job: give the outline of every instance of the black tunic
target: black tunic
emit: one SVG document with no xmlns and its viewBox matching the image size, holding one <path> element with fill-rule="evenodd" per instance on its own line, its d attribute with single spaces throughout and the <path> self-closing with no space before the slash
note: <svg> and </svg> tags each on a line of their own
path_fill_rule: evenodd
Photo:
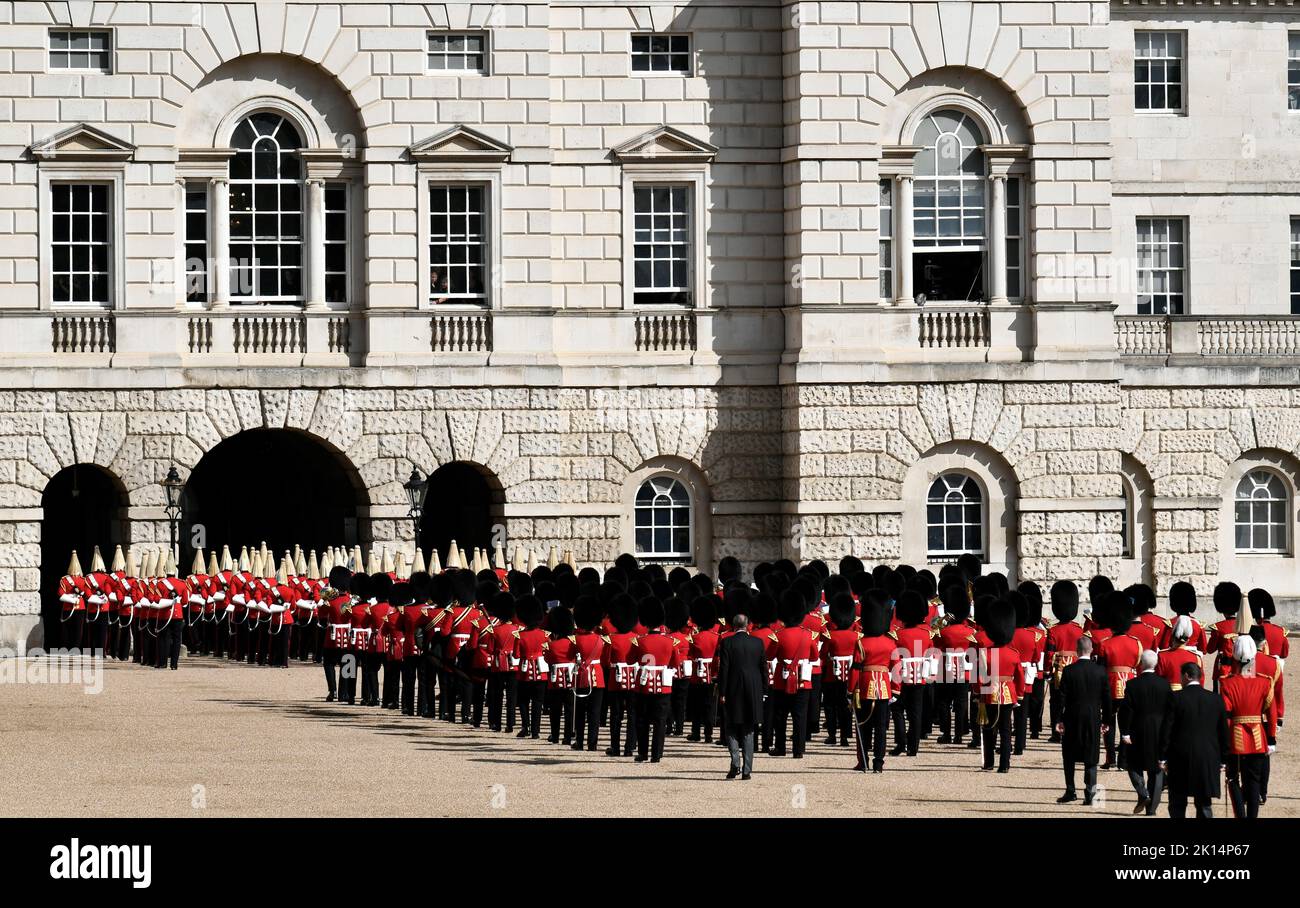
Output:
<svg viewBox="0 0 1300 908">
<path fill-rule="evenodd" d="M 757 726 L 763 721 L 763 699 L 767 673 L 764 644 L 748 633 L 738 633 L 722 640 L 719 646 L 719 692 L 725 703 L 724 710 L 725 720 L 728 725 Z"/>
<path fill-rule="evenodd" d="M 1082 763 L 1086 766 L 1098 764 L 1101 738 L 1100 726 L 1108 692 L 1106 667 L 1091 659 L 1080 659 L 1063 670 L 1059 691 L 1062 698 L 1061 720 L 1064 726 L 1062 745 L 1063 758 L 1068 762 Z"/>
<path fill-rule="evenodd" d="M 1131 742 L 1127 751 L 1127 764 L 1129 768 L 1147 773 L 1156 773 L 1161 758 L 1160 737 L 1166 714 L 1172 709 L 1174 693 L 1166 679 L 1152 671 L 1142 673 L 1126 685 L 1126 697 L 1122 702 L 1119 718 L 1120 732 L 1130 737 Z"/>
<path fill-rule="evenodd" d="M 1230 751 L 1226 711 L 1222 697 L 1197 685 L 1190 685 L 1173 695 L 1173 705 L 1166 717 L 1162 731 L 1162 751 L 1167 762 L 1169 788 L 1171 792 L 1181 792 L 1193 798 L 1216 798 L 1220 796 L 1220 770 Z"/>
</svg>

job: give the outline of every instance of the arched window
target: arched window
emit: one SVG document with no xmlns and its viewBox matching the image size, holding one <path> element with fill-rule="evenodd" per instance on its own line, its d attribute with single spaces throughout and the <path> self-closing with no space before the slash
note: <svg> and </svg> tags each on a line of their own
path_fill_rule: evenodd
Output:
<svg viewBox="0 0 1300 908">
<path fill-rule="evenodd" d="M 297 153 L 303 144 L 297 129 L 281 115 L 271 112 L 258 112 L 242 120 L 234 131 L 231 143 L 236 152 L 230 163 L 230 215 L 231 301 L 273 303 L 299 302 L 304 299 L 303 260 L 303 222 L 304 188 L 301 162 Z"/>
<path fill-rule="evenodd" d="M 672 476 L 661 475 L 648 478 L 638 489 L 635 501 L 635 541 L 636 553 L 652 560 L 667 561 L 690 561 L 693 557 L 693 510 L 689 493 L 683 484 Z"/>
<path fill-rule="evenodd" d="M 1237 553 L 1284 553 L 1287 548 L 1288 510 L 1289 498 L 1285 483 L 1279 475 L 1269 470 L 1257 469 L 1247 473 L 1237 484 L 1235 499 L 1235 545 Z"/>
<path fill-rule="evenodd" d="M 983 139 L 975 122 L 967 114 L 953 110 L 938 110 L 925 117 L 916 131 L 915 144 L 921 146 L 914 163 L 914 242 L 918 247 L 935 246 L 980 252 L 985 242 L 985 198 L 986 172 L 984 155 L 979 149 Z"/>
<path fill-rule="evenodd" d="M 927 555 L 931 557 L 946 558 L 968 553 L 984 556 L 984 499 L 981 488 L 974 478 L 962 473 L 946 473 L 936 478 L 930 487 L 927 499 Z"/>
</svg>

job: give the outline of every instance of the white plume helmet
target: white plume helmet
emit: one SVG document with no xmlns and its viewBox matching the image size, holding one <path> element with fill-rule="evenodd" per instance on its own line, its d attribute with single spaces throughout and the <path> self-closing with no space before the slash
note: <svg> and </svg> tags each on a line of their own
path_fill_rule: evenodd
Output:
<svg viewBox="0 0 1300 908">
<path fill-rule="evenodd" d="M 238 570 L 242 573 L 250 572 L 252 567 L 251 557 L 247 545 L 241 548 L 238 563 Z"/>
<path fill-rule="evenodd" d="M 312 579 L 317 579 L 322 577 L 320 566 L 315 549 L 311 549 L 306 561 L 305 576 Z"/>
<path fill-rule="evenodd" d="M 497 570 L 503 570 L 507 567 L 503 545 L 498 544 L 494 547 L 492 567 Z"/>
<path fill-rule="evenodd" d="M 280 562 L 278 570 L 274 578 L 278 584 L 288 584 L 289 566 L 292 562 L 292 554 L 287 550 Z"/>
<path fill-rule="evenodd" d="M 76 577 L 82 577 L 83 573 L 77 552 L 73 549 L 71 555 L 66 573 L 67 576 Z"/>
<path fill-rule="evenodd" d="M 576 562 L 573 550 L 566 550 L 564 554 L 563 563 L 576 570 Z"/>
<path fill-rule="evenodd" d="M 366 573 L 372 575 L 380 573 L 382 569 L 380 558 L 377 550 L 372 548 L 370 552 L 368 564 L 366 568 Z"/>
<path fill-rule="evenodd" d="M 124 572 L 128 577 L 139 578 L 139 567 L 136 560 L 133 549 L 129 548 L 125 553 Z"/>
<path fill-rule="evenodd" d="M 526 566 L 525 557 L 521 546 L 516 544 L 512 554 L 512 561 L 511 566 L 514 571 L 523 572 L 526 570 Z"/>
<path fill-rule="evenodd" d="M 531 575 L 538 565 L 539 561 L 537 553 L 533 550 L 530 549 L 528 555 L 527 572 Z"/>
<path fill-rule="evenodd" d="M 293 549 L 294 563 L 296 564 L 298 558 L 304 554 L 302 548 L 300 544 L 295 543 Z"/>
<path fill-rule="evenodd" d="M 1174 639 L 1184 643 L 1191 638 L 1193 632 L 1192 619 L 1187 615 L 1179 615 L 1174 621 L 1172 627 L 1172 635 Z"/>
<path fill-rule="evenodd" d="M 427 571 L 426 564 L 422 550 L 417 547 L 415 551 L 414 558 L 411 568 L 411 573 Z"/>
<path fill-rule="evenodd" d="M 312 576 L 317 579 L 328 578 L 335 565 L 334 553 L 332 548 L 326 548 L 319 562 L 319 571 Z"/>
<path fill-rule="evenodd" d="M 212 551 L 209 558 L 208 571 L 209 576 L 215 577 L 219 574 L 220 570 L 217 554 L 215 551 Z"/>
<path fill-rule="evenodd" d="M 248 572 L 255 577 L 262 577 L 264 574 L 264 566 L 265 560 L 260 550 L 256 550 L 252 553 L 251 560 Z"/>
<path fill-rule="evenodd" d="M 437 548 L 436 547 L 431 550 L 431 558 L 428 571 L 431 575 L 437 575 L 443 572 L 443 567 L 441 563 Z"/>
<path fill-rule="evenodd" d="M 1252 613 L 1246 601 L 1242 601 L 1238 612 L 1235 630 L 1238 637 L 1249 637 L 1250 630 L 1253 625 L 1253 618 Z"/>
<path fill-rule="evenodd" d="M 1233 660 L 1243 665 L 1251 662 L 1256 658 L 1257 652 L 1257 646 L 1255 640 L 1248 635 L 1236 637 L 1233 644 Z"/>
<path fill-rule="evenodd" d="M 301 547 L 297 547 L 294 564 L 294 573 L 298 576 L 306 576 L 309 568 L 308 561 L 303 552 Z"/>
<path fill-rule="evenodd" d="M 94 545 L 92 552 L 91 566 L 90 569 L 93 572 L 103 573 L 107 571 L 98 545 Z"/>
<path fill-rule="evenodd" d="M 365 557 L 359 544 L 354 546 L 351 558 L 351 562 L 349 565 L 349 569 L 355 572 L 365 572 Z"/>
<path fill-rule="evenodd" d="M 157 556 L 152 548 L 146 548 L 143 553 L 141 567 L 141 577 L 145 579 L 152 579 L 157 576 L 156 570 L 157 564 Z"/>
<path fill-rule="evenodd" d="M 448 569 L 454 568 L 459 569 L 463 567 L 460 551 L 454 539 L 452 539 L 449 549 L 446 565 Z"/>
<path fill-rule="evenodd" d="M 222 549 L 220 565 L 221 571 L 233 571 L 235 566 L 228 545 L 223 545 Z"/>
<path fill-rule="evenodd" d="M 125 567 L 125 560 L 122 545 L 116 545 L 110 568 L 113 573 L 119 573 L 123 571 Z"/>
<path fill-rule="evenodd" d="M 191 566 L 191 575 L 203 575 L 206 571 L 202 552 L 202 548 L 196 548 L 193 562 Z"/>
<path fill-rule="evenodd" d="M 395 556 L 395 566 L 394 568 L 395 578 L 399 580 L 409 580 L 410 574 L 410 564 L 408 557 L 404 551 L 398 551 Z"/>
<path fill-rule="evenodd" d="M 548 568 L 553 570 L 559 563 L 559 557 L 556 545 L 552 544 L 549 548 L 547 563 Z"/>
<path fill-rule="evenodd" d="M 170 547 L 168 547 L 164 570 L 165 570 L 165 576 L 169 577 L 178 575 L 178 568 L 174 553 Z"/>
<path fill-rule="evenodd" d="M 383 552 L 382 567 L 383 573 L 396 573 L 397 567 L 393 552 L 386 547 Z"/>
</svg>

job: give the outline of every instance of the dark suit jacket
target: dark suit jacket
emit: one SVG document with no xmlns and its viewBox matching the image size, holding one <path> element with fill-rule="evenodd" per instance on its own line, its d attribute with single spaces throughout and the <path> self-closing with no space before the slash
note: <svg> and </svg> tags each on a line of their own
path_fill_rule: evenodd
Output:
<svg viewBox="0 0 1300 908">
<path fill-rule="evenodd" d="M 722 640 L 719 646 L 719 694 L 725 701 L 725 722 L 729 725 L 755 726 L 763 721 L 763 698 L 767 675 L 764 643 L 748 633 L 738 633 Z"/>
<path fill-rule="evenodd" d="M 1220 796 L 1220 769 L 1230 752 L 1226 711 L 1222 697 L 1197 685 L 1191 685 L 1174 694 L 1171 707 L 1162 726 L 1161 749 L 1167 762 L 1169 790 L 1197 798 L 1216 798 Z"/>
<path fill-rule="evenodd" d="M 1100 727 L 1108 691 L 1106 668 L 1094 659 L 1081 659 L 1065 668 L 1062 674 L 1059 692 L 1062 699 L 1061 720 L 1064 726 L 1062 741 L 1063 756 L 1067 760 L 1092 765 L 1098 764 L 1101 735 Z"/>
<path fill-rule="evenodd" d="M 1127 766 L 1132 769 L 1154 774 L 1161 758 L 1161 733 L 1166 714 L 1172 709 L 1174 693 L 1167 680 L 1154 672 L 1145 672 L 1127 683 L 1125 697 L 1121 704 L 1119 715 L 1119 732 L 1132 740 L 1127 750 Z"/>
</svg>

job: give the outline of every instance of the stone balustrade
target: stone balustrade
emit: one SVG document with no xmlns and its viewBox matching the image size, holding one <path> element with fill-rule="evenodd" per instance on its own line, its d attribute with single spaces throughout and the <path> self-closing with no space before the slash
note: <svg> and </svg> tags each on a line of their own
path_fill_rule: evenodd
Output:
<svg viewBox="0 0 1300 908">
<path fill-rule="evenodd" d="M 1121 357 L 1158 357 L 1174 359 L 1300 359 L 1300 316 L 1274 315 L 1257 316 L 1197 315 L 1159 316 L 1117 316 L 1115 320 L 1116 346 Z"/>
</svg>

